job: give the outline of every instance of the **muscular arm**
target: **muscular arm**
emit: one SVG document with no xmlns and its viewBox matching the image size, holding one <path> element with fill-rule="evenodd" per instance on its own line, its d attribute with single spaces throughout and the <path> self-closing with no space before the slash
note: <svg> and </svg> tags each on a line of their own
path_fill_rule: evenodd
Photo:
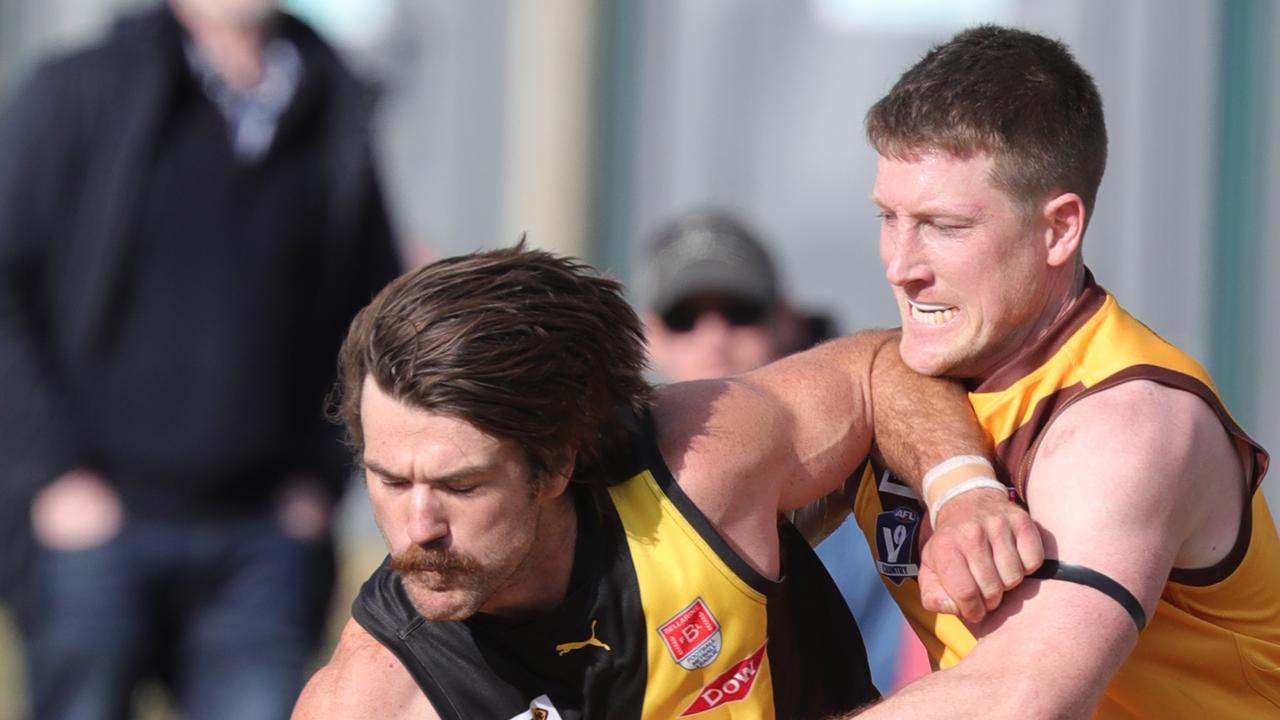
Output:
<svg viewBox="0 0 1280 720">
<path fill-rule="evenodd" d="M 1087 566 L 1119 582 L 1139 600 L 1150 618 L 1172 566 L 1206 566 L 1224 557 L 1234 539 L 1245 495 L 1243 471 L 1230 441 L 1209 408 L 1192 395 L 1146 382 L 1132 382 L 1080 401 L 1055 422 L 1045 437 L 1026 487 L 1032 516 L 1042 529 L 1048 556 Z M 980 639 L 972 653 L 955 667 L 923 678 L 859 717 L 1086 718 L 1139 638 L 1135 624 L 1119 603 L 1095 589 L 1062 581 L 1037 580 L 1024 583 L 985 621 L 973 629 Z"/>
<path fill-rule="evenodd" d="M 331 661 L 315 674 L 304 689 L 293 711 L 292 720 L 437 720 L 439 716 L 404 667 L 393 653 L 371 636 L 354 620 L 348 620 Z"/>
<path fill-rule="evenodd" d="M 956 453 L 984 454 L 986 445 L 962 391 L 948 382 L 924 377 L 907 370 L 897 355 L 893 332 L 866 332 L 834 341 L 736 378 L 673 385 L 659 390 L 654 408 L 662 453 L 686 492 L 742 555 L 769 574 L 777 571 L 775 512 L 798 507 L 835 489 L 862 465 L 875 442 L 881 445 L 890 464 L 918 481 L 923 470 Z"/>
<path fill-rule="evenodd" d="M 957 382 L 919 375 L 907 367 L 897 351 L 898 333 L 886 337 L 885 345 L 874 360 L 870 379 L 875 451 L 896 475 L 920 494 L 922 478 L 929 469 L 948 458 L 959 455 L 991 456 L 990 442 L 973 415 L 965 389 Z"/>
<path fill-rule="evenodd" d="M 1029 515 L 1003 492 L 991 489 L 973 489 L 954 498 L 938 513 L 939 529 L 927 528 L 922 536 L 922 553 L 918 582 L 925 610 L 957 614 L 967 621 L 976 622 L 1001 603 L 1004 592 L 1017 586 L 1026 574 L 1039 567 L 1044 556 L 1039 534 Z M 924 500 L 921 480 L 927 471 L 945 459 L 960 455 L 991 456 L 990 444 L 970 410 L 966 391 L 957 383 L 917 375 L 904 364 L 898 354 L 896 336 L 875 360 L 871 380 L 876 452 L 894 472 Z"/>
</svg>

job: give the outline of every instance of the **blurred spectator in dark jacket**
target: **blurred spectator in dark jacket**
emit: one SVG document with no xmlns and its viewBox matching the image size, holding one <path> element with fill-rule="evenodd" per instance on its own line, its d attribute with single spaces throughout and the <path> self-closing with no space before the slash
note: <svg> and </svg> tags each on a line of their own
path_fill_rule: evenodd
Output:
<svg viewBox="0 0 1280 720">
<path fill-rule="evenodd" d="M 743 221 L 721 210 L 701 209 L 681 215 L 657 230 L 639 267 L 637 289 L 655 373 L 664 381 L 676 382 L 741 374 L 834 336 L 835 328 L 826 314 L 799 312 L 786 298 L 775 264 L 761 240 Z M 858 622 L 867 649 L 874 680 L 882 690 L 892 686 L 896 671 L 901 631 L 904 621 L 870 563 L 864 541 L 855 523 L 846 521 L 852 499 L 837 496 L 796 511 L 791 518 L 809 541 L 817 545 L 818 554 L 837 583 Z"/>
<path fill-rule="evenodd" d="M 348 476 L 345 454 L 322 413 L 338 347 L 350 318 L 399 268 L 369 151 L 369 96 L 317 35 L 264 0 L 174 0 L 120 22 L 103 43 L 42 65 L 14 98 L 0 125 L 0 421 L 0 483 L 8 516 L 3 533 L 30 528 L 34 540 L 19 557 L 12 537 L 4 587 L 18 598 L 36 718 L 126 718 L 138 678 L 158 671 L 189 718 L 286 718 L 322 629 L 335 568 L 328 519 Z"/>
</svg>

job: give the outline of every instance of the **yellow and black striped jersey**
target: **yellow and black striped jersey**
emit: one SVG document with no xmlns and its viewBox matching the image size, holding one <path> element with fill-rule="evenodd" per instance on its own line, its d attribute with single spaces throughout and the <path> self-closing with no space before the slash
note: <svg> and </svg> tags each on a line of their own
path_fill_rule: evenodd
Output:
<svg viewBox="0 0 1280 720">
<path fill-rule="evenodd" d="M 1251 460 L 1252 503 L 1248 503 L 1236 545 L 1226 558 L 1212 568 L 1173 569 L 1156 610 L 1134 650 L 1106 690 L 1095 716 L 1105 718 L 1245 718 L 1280 717 L 1280 543 L 1263 495 L 1257 490 L 1268 464 L 1268 454 L 1242 431 L 1222 404 L 1208 375 L 1196 362 L 1130 316 L 1089 275 L 1084 292 L 1052 330 L 969 394 L 976 416 L 995 442 L 997 475 L 1020 499 L 1041 438 L 1057 416 L 1078 399 L 1130 380 L 1150 380 L 1193 393 L 1213 409 L 1229 434 Z M 872 546 L 885 582 L 927 648 L 934 668 L 948 668 L 968 654 L 976 639 L 955 616 L 927 613 L 920 603 L 915 577 L 919 554 L 917 534 L 923 512 L 917 496 L 886 471 L 867 468 L 855 502 L 855 513 Z"/>
<path fill-rule="evenodd" d="M 428 622 L 412 608 L 397 574 L 383 565 L 365 585 L 353 606 L 353 618 L 399 657 L 444 720 L 487 718 L 629 718 L 651 720 L 691 717 L 706 719 L 823 718 L 847 712 L 876 699 L 860 635 L 842 597 L 813 552 L 789 523 L 779 521 L 783 574 L 779 581 L 761 576 L 731 549 L 673 479 L 657 451 L 649 419 L 636 442 L 634 468 L 619 475 L 628 478 L 610 488 L 606 508 L 578 502 L 579 530 L 568 595 L 556 610 L 514 622 L 481 614 L 460 622 Z"/>
</svg>

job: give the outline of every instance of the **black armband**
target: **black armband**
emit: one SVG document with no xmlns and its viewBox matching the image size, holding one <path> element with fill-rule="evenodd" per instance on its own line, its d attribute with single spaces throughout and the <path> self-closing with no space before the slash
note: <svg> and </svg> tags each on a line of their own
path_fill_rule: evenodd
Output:
<svg viewBox="0 0 1280 720">
<path fill-rule="evenodd" d="M 1059 561 L 1054 559 L 1045 559 L 1041 567 L 1026 577 L 1032 578 L 1061 580 L 1087 586 L 1096 589 L 1114 600 L 1126 610 L 1133 620 L 1140 633 L 1145 627 L 1147 620 L 1144 609 L 1136 597 L 1123 586 L 1111 578 L 1099 572 L 1083 566 Z"/>
</svg>

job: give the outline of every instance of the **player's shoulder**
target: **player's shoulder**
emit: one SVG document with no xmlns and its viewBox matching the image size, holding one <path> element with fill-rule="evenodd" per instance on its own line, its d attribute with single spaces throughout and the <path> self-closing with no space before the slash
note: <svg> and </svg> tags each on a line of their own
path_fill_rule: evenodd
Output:
<svg viewBox="0 0 1280 720">
<path fill-rule="evenodd" d="M 665 457 L 671 465 L 696 466 L 704 473 L 733 475 L 724 468 L 737 464 L 750 466 L 752 455 L 782 433 L 785 419 L 775 396 L 765 390 L 749 375 L 679 383 L 658 388 L 652 410 L 657 432 L 657 441 Z"/>
<path fill-rule="evenodd" d="M 1197 440 L 1223 432 L 1221 423 L 1212 407 L 1201 398 L 1190 392 L 1151 380 L 1135 379 L 1087 395 L 1068 406 L 1050 426 L 1044 440 L 1042 451 L 1051 454 L 1065 450 L 1086 454 L 1110 447 L 1120 447 L 1131 457 L 1177 462 L 1180 454 L 1194 452 Z"/>
<path fill-rule="evenodd" d="M 292 716 L 292 720 L 348 720 L 412 718 L 435 719 L 439 717 L 400 660 L 354 620 L 349 620 L 329 663 L 316 672 L 303 691 Z"/>
<path fill-rule="evenodd" d="M 1215 494 L 1230 491 L 1240 480 L 1241 472 L 1236 450 L 1214 408 L 1195 394 L 1149 380 L 1131 380 L 1086 396 L 1071 404 L 1052 422 L 1039 443 L 1027 481 L 1026 494 L 1034 518 L 1043 523 L 1059 512 L 1063 521 L 1078 522 L 1085 517 L 1072 514 L 1070 508 L 1087 497 L 1093 507 L 1105 504 L 1117 511 L 1122 508 L 1135 521 L 1140 518 L 1156 526 L 1194 527 Z"/>
</svg>

